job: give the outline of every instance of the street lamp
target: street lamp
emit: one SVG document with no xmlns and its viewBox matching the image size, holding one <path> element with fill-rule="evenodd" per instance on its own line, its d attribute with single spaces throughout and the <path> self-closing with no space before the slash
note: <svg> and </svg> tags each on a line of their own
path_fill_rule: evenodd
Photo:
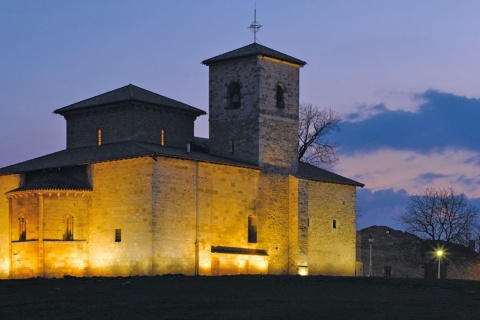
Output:
<svg viewBox="0 0 480 320">
<path fill-rule="evenodd" d="M 370 234 L 370 237 L 368 239 L 370 251 L 369 254 L 369 270 L 368 277 L 372 276 L 373 274 L 372 257 L 372 248 L 374 240 L 374 239 Z"/>
<path fill-rule="evenodd" d="M 436 252 L 438 259 L 438 278 L 439 280 L 441 278 L 440 274 L 441 276 L 441 259 L 443 254 L 443 250 L 437 250 Z"/>
</svg>

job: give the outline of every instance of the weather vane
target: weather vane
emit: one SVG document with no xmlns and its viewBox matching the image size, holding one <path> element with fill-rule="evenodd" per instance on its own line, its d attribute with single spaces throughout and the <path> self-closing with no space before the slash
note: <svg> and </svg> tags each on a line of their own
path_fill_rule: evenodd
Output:
<svg viewBox="0 0 480 320">
<path fill-rule="evenodd" d="M 254 20 L 250 25 L 248 28 L 254 33 L 254 41 L 256 44 L 256 34 L 262 26 L 256 19 L 256 4 L 255 2 L 254 16 Z"/>
</svg>

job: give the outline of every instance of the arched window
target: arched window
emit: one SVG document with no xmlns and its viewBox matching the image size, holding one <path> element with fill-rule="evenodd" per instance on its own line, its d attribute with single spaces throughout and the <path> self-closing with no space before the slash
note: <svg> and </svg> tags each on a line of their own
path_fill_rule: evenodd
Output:
<svg viewBox="0 0 480 320">
<path fill-rule="evenodd" d="M 241 95 L 240 84 L 236 82 L 232 82 L 228 87 L 228 106 L 226 106 L 230 109 L 236 109 L 240 108 L 241 102 Z"/>
<path fill-rule="evenodd" d="M 26 241 L 26 222 L 24 217 L 20 217 L 18 218 L 19 224 L 19 241 Z"/>
<path fill-rule="evenodd" d="M 64 217 L 65 227 L 65 231 L 63 235 L 63 240 L 66 241 L 73 241 L 74 239 L 74 217 L 71 215 L 65 215 Z"/>
<path fill-rule="evenodd" d="M 257 243 L 257 217 L 255 216 L 249 216 L 248 219 L 248 242 L 251 243 Z"/>
<path fill-rule="evenodd" d="M 98 146 L 101 146 L 102 144 L 102 134 L 101 129 L 98 129 L 97 132 L 97 142 Z"/>
<path fill-rule="evenodd" d="M 284 109 L 285 107 L 284 95 L 285 93 L 285 88 L 282 84 L 278 84 L 276 88 L 276 107 L 280 109 Z"/>
<path fill-rule="evenodd" d="M 160 142 L 161 146 L 165 146 L 165 131 L 163 128 L 161 131 L 161 140 Z"/>
</svg>

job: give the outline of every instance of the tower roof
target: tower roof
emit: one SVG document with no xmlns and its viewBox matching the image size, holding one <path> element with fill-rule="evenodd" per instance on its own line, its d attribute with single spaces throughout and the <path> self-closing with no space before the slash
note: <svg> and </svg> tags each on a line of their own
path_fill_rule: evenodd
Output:
<svg viewBox="0 0 480 320">
<path fill-rule="evenodd" d="M 192 112 L 198 115 L 204 115 L 206 112 L 189 105 L 183 103 L 144 89 L 131 84 L 102 94 L 93 97 L 67 106 L 54 111 L 54 113 L 62 115 L 66 114 L 70 112 L 97 106 L 129 101 L 135 101 L 149 103 L 155 105 L 167 107 L 185 111 Z"/>
<path fill-rule="evenodd" d="M 305 66 L 306 62 L 272 49 L 256 43 L 251 44 L 232 51 L 216 56 L 201 62 L 207 66 L 215 63 L 244 58 L 261 55 L 262 56 L 273 58 L 301 66 Z"/>
</svg>

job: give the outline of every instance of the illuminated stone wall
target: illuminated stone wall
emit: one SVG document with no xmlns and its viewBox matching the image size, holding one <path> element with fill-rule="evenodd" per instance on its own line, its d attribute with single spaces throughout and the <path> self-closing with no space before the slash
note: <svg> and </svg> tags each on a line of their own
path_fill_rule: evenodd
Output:
<svg viewBox="0 0 480 320">
<path fill-rule="evenodd" d="M 338 275 L 353 276 L 355 273 L 356 252 L 355 251 L 356 239 L 355 226 L 356 187 L 351 186 L 311 181 L 308 181 L 308 237 L 308 269 L 310 275 L 322 274 L 323 275 Z"/>
<path fill-rule="evenodd" d="M 263 234 L 266 217 L 259 210 L 261 196 L 258 192 L 259 170 L 235 167 L 175 159 L 161 158 L 155 168 L 154 195 L 155 200 L 154 231 L 154 259 L 155 273 L 177 273 L 194 274 L 197 267 L 198 273 L 203 275 L 220 274 L 257 273 L 268 273 L 267 262 L 262 256 L 216 253 L 212 254 L 211 247 L 216 246 L 252 249 L 265 249 L 266 240 Z M 258 216 L 258 243 L 248 243 L 248 216 Z"/>
<path fill-rule="evenodd" d="M 7 175 L 5 176 L 0 176 L 0 279 L 8 277 L 10 268 L 10 231 L 9 208 L 9 200 L 3 195 L 7 192 L 18 187 L 20 184 L 20 175 Z"/>
<path fill-rule="evenodd" d="M 291 173 L 295 172 L 297 167 L 296 153 L 298 133 L 299 67 L 272 59 L 254 57 L 209 65 L 209 99 L 210 143 L 211 153 L 229 158 L 232 158 L 258 165 L 272 165 Z M 240 109 L 228 109 L 228 86 L 233 82 L 237 82 L 241 88 L 241 98 Z M 278 84 L 285 85 L 285 107 L 281 109 L 276 107 L 276 89 Z M 232 140 L 234 145 L 232 151 Z"/>
<path fill-rule="evenodd" d="M 272 274 L 307 274 L 354 275 L 355 264 L 355 187 L 304 180 L 266 170 L 232 166 L 165 157 L 145 157 L 92 164 L 90 172 L 94 191 L 77 192 L 67 191 L 17 192 L 9 195 L 11 203 L 10 230 L 2 223 L 2 240 L 0 250 L 12 258 L 2 260 L 2 278 L 81 276 L 123 276 L 180 273 L 189 275 Z M 74 241 L 63 241 L 66 225 L 65 214 L 74 216 Z M 248 239 L 248 217 L 254 217 L 257 222 L 257 242 L 250 243 Z M 18 186 L 18 176 L 1 176 L 3 188 L 8 191 Z M 19 216 L 27 221 L 27 241 L 19 241 Z M 3 220 L 8 214 L 8 199 L 3 199 L 1 208 Z M 121 241 L 115 242 L 116 230 L 121 230 Z M 43 229 L 39 225 L 43 212 Z M 337 224 L 333 229 L 332 220 Z"/>
<path fill-rule="evenodd" d="M 89 221 L 90 228 L 88 241 L 90 261 L 89 274 L 93 276 L 101 275 L 106 276 L 150 275 L 152 270 L 152 167 L 154 160 L 150 157 L 132 159 L 92 164 L 92 178 L 94 190 L 92 194 Z M 115 229 L 121 230 L 121 242 L 115 242 Z"/>
</svg>

